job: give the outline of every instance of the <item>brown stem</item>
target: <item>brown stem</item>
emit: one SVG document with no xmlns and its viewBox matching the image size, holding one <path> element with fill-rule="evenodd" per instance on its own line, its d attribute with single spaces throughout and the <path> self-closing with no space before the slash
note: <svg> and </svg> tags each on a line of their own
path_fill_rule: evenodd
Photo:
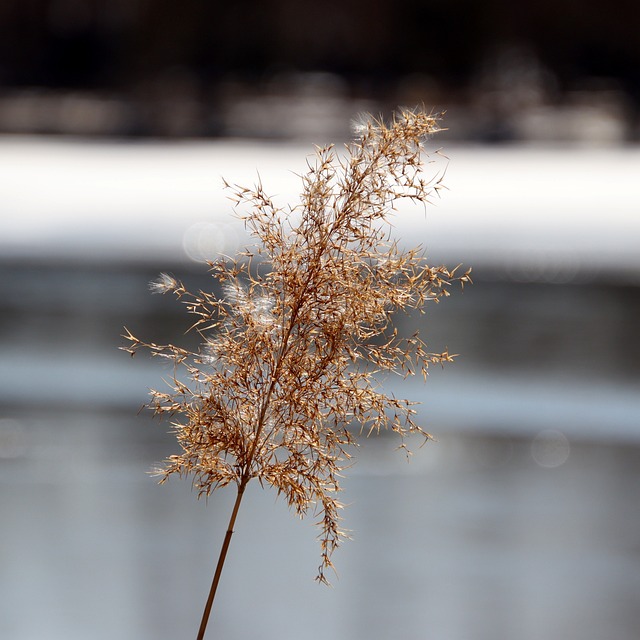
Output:
<svg viewBox="0 0 640 640">
<path fill-rule="evenodd" d="M 238 485 L 238 491 L 228 526 L 219 556 L 212 584 L 203 615 L 198 634 L 197 640 L 203 640 L 208 620 L 222 572 L 231 538 L 233 533 L 233 529 L 237 515 L 243 496 L 246 482 Z"/>
</svg>

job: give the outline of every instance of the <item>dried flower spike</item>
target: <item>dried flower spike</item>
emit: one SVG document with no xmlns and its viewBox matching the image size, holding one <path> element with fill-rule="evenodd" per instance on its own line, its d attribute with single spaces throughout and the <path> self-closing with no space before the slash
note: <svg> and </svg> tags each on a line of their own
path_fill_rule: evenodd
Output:
<svg viewBox="0 0 640 640">
<path fill-rule="evenodd" d="M 426 376 L 429 365 L 452 360 L 448 353 L 430 353 L 419 336 L 400 337 L 391 322 L 392 312 L 419 309 L 428 301 L 439 301 L 454 281 L 463 284 L 471 279 L 441 266 L 428 266 L 420 249 L 402 250 L 389 235 L 388 219 L 403 198 L 426 204 L 440 187 L 440 180 L 423 177 L 423 143 L 438 127 L 436 118 L 421 111 L 402 110 L 389 124 L 369 117 L 359 120 L 356 138 L 341 155 L 331 146 L 318 149 L 302 181 L 301 201 L 294 208 L 279 208 L 262 189 L 233 188 L 233 197 L 256 245 L 232 262 L 211 263 L 213 277 L 222 284 L 223 300 L 208 292 L 188 293 L 182 284 L 164 273 L 150 288 L 157 293 L 173 292 L 196 318 L 194 328 L 202 335 L 203 347 L 194 353 L 172 345 L 145 343 L 128 334 L 130 354 L 142 348 L 174 360 L 187 376 L 175 376 L 171 390 L 152 392 L 154 413 L 180 417 L 173 425 L 182 452 L 166 460 L 162 480 L 173 474 L 192 475 L 200 494 L 209 496 L 216 488 L 235 484 L 237 496 L 200 631 L 202 639 L 245 486 L 252 479 L 272 485 L 301 518 L 311 511 L 319 515 L 321 560 L 317 579 L 325 583 L 333 552 L 345 536 L 340 527 L 339 479 L 352 454 L 357 428 L 368 433 L 390 428 L 403 440 L 409 433 L 430 438 L 414 421 L 413 403 L 385 394 L 379 382 L 389 374 Z M 260 257 L 259 268 L 252 261 L 252 256 Z"/>
</svg>

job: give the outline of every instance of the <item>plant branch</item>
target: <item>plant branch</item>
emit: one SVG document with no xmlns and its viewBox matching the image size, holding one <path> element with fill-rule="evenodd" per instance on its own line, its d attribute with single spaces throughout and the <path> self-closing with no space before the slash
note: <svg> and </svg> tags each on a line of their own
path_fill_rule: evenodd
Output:
<svg viewBox="0 0 640 640">
<path fill-rule="evenodd" d="M 246 484 L 246 482 L 238 486 L 238 491 L 220 553 L 209 595 L 206 604 L 198 633 L 197 640 L 203 640 L 211 610 L 218 586 L 232 535 L 234 531 L 235 520 L 243 497 Z"/>
<path fill-rule="evenodd" d="M 222 285 L 224 299 L 213 293 L 190 294 L 178 280 L 165 274 L 149 286 L 156 293 L 173 292 L 198 319 L 193 326 L 205 342 L 195 350 L 143 342 L 127 331 L 129 354 L 144 348 L 173 362 L 175 368 L 170 391 L 152 391 L 154 414 L 183 417 L 173 424 L 182 453 L 170 456 L 161 471 L 163 481 L 172 474 L 192 474 L 200 495 L 209 496 L 215 489 L 235 483 L 237 493 L 197 638 L 203 640 L 246 485 L 253 478 L 276 489 L 301 518 L 313 504 L 318 507 L 322 561 L 317 578 L 326 583 L 323 570 L 333 567 L 329 556 L 347 535 L 339 529 L 339 479 L 351 456 L 349 450 L 355 443 L 349 424 L 374 432 L 389 428 L 400 436 L 425 433 L 414 421 L 413 403 L 395 398 L 380 388 L 381 376 L 394 372 L 407 376 L 452 359 L 447 353 L 430 353 L 416 335 L 403 341 L 392 327 L 391 313 L 410 311 L 449 295 L 448 288 L 453 282 L 470 282 L 469 274 L 425 264 L 421 248 L 402 250 L 392 235 L 390 218 L 402 198 L 427 204 L 441 182 L 423 179 L 421 154 L 424 139 L 439 129 L 435 117 L 421 111 L 402 110 L 389 125 L 369 117 L 357 124 L 356 140 L 347 146 L 345 160 L 333 152 L 333 146 L 316 149 L 316 164 L 309 163 L 299 204 L 288 209 L 301 217 L 299 222 L 274 205 L 259 183 L 253 190 L 237 186 L 233 200 L 251 208 L 241 216 L 257 242 L 229 265 L 225 260 L 211 263 L 214 278 Z M 255 255 L 264 255 L 267 272 L 251 263 Z M 184 383 L 177 370 L 185 370 L 190 382 Z"/>
</svg>

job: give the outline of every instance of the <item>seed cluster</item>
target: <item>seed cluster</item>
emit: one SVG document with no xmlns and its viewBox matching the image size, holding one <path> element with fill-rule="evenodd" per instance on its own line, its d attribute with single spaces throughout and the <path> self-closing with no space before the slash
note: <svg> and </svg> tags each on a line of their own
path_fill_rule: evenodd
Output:
<svg viewBox="0 0 640 640">
<path fill-rule="evenodd" d="M 253 188 L 230 187 L 238 210 L 256 244 L 233 260 L 211 263 L 212 276 L 222 284 L 223 298 L 207 292 L 189 293 L 181 283 L 165 273 L 150 286 L 158 293 L 172 292 L 196 318 L 194 326 L 203 339 L 196 353 L 176 346 L 141 342 L 127 330 L 128 350 L 133 356 L 141 347 L 172 360 L 177 365 L 171 389 L 151 392 L 154 412 L 178 417 L 173 425 L 182 453 L 169 457 L 162 470 L 162 482 L 172 474 L 191 475 L 202 496 L 234 482 L 241 491 L 252 478 L 275 487 L 301 518 L 312 511 L 319 517 L 321 556 L 318 579 L 326 583 L 325 570 L 332 567 L 331 554 L 345 536 L 339 525 L 341 473 L 351 459 L 356 433 L 389 429 L 401 436 L 400 447 L 408 434 L 430 437 L 415 421 L 412 403 L 386 394 L 381 381 L 390 374 L 426 376 L 430 365 L 452 360 L 448 353 L 430 353 L 418 335 L 400 337 L 391 320 L 395 311 L 423 310 L 426 303 L 447 296 L 452 282 L 470 282 L 469 273 L 459 274 L 442 266 L 428 266 L 420 249 L 403 250 L 390 235 L 389 217 L 403 198 L 425 204 L 441 189 L 440 178 L 424 178 L 423 144 L 438 128 L 438 118 L 420 111 L 403 110 L 388 124 L 370 117 L 359 122 L 354 140 L 339 154 L 333 146 L 318 148 L 302 180 L 300 203 L 290 208 L 279 208 L 259 185 Z"/>
</svg>

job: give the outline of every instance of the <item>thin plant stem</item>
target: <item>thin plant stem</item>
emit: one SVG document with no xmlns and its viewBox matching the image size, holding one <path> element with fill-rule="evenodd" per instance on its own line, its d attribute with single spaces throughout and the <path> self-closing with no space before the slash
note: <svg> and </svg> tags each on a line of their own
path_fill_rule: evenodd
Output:
<svg viewBox="0 0 640 640">
<path fill-rule="evenodd" d="M 222 546 L 220 552 L 211 588 L 205 607 L 197 637 L 197 640 L 203 640 L 211 610 L 227 554 L 232 535 L 234 531 L 235 520 L 243 497 L 246 483 L 238 485 L 238 491 Z"/>
</svg>

